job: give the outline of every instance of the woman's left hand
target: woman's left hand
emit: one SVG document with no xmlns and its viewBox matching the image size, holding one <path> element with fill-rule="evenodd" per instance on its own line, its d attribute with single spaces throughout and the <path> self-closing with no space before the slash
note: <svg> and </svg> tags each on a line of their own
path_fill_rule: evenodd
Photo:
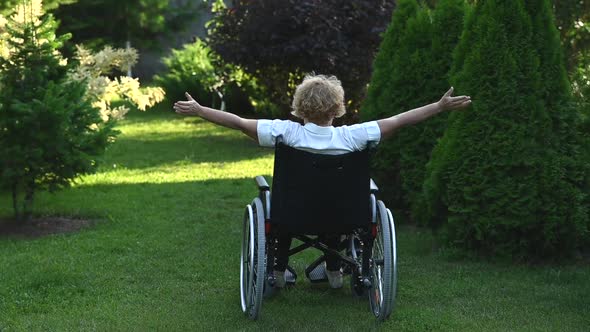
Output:
<svg viewBox="0 0 590 332">
<path fill-rule="evenodd" d="M 455 88 L 451 87 L 438 102 L 439 107 L 444 111 L 447 110 L 455 110 L 465 108 L 471 105 L 471 101 L 470 96 L 459 96 L 453 97 L 452 94 Z"/>
</svg>

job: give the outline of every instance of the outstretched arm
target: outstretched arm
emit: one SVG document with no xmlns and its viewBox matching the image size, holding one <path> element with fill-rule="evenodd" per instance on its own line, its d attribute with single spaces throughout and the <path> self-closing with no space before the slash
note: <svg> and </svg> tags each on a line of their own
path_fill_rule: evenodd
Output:
<svg viewBox="0 0 590 332">
<path fill-rule="evenodd" d="M 471 104 L 471 100 L 469 96 L 462 96 L 452 97 L 453 90 L 452 86 L 438 102 L 430 104 L 387 118 L 379 120 L 377 122 L 381 132 L 381 139 L 385 139 L 391 136 L 399 129 L 405 126 L 415 124 L 425 120 L 443 111 L 465 108 Z"/>
<path fill-rule="evenodd" d="M 214 123 L 228 128 L 240 130 L 245 134 L 257 141 L 257 120 L 245 119 L 231 113 L 218 110 L 203 106 L 198 103 L 186 92 L 187 101 L 179 101 L 174 104 L 174 109 L 176 113 L 184 115 L 192 115 L 200 117 Z"/>
</svg>

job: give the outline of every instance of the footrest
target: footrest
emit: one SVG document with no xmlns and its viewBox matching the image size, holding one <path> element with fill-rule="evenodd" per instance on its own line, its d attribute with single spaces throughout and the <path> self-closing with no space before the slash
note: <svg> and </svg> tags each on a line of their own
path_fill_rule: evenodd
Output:
<svg viewBox="0 0 590 332">
<path fill-rule="evenodd" d="M 320 257 L 306 268 L 305 272 L 308 279 L 313 283 L 327 282 L 328 280 L 325 267 L 324 260 L 325 262 L 325 258 L 323 255 Z"/>
</svg>

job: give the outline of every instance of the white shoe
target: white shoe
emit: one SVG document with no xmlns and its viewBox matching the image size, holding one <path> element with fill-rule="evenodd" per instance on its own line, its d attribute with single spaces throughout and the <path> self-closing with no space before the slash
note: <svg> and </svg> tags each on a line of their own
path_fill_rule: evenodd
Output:
<svg viewBox="0 0 590 332">
<path fill-rule="evenodd" d="M 343 286 L 343 275 L 341 271 L 341 270 L 334 271 L 330 271 L 326 269 L 326 272 L 330 286 L 334 289 L 342 288 Z"/>
<path fill-rule="evenodd" d="M 273 270 L 273 272 L 275 279 L 274 287 L 279 288 L 284 288 L 286 285 L 285 275 L 285 271 L 281 271 Z"/>
</svg>

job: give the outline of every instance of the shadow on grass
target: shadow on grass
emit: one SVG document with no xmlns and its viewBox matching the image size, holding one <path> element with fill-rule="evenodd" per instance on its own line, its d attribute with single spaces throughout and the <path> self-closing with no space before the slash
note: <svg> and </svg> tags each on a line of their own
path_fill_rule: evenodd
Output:
<svg viewBox="0 0 590 332">
<path fill-rule="evenodd" d="M 44 216 L 42 217 L 37 217 L 25 222 L 23 221 L 16 221 L 12 218 L 4 219 L 5 218 L 0 219 L 0 239 L 5 238 L 37 238 L 57 234 L 64 234 L 78 232 L 94 225 L 100 220 L 92 220 L 60 217 Z"/>
</svg>

